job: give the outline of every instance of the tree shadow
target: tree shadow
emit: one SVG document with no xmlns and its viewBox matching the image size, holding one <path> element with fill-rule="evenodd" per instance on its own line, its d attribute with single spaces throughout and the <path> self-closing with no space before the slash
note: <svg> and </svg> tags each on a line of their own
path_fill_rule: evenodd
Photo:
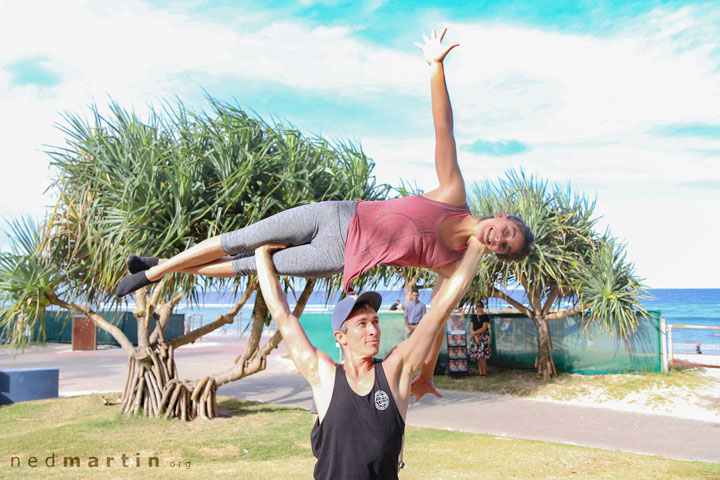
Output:
<svg viewBox="0 0 720 480">
<path fill-rule="evenodd" d="M 271 404 L 255 401 L 231 398 L 227 398 L 222 400 L 218 399 L 217 405 L 218 411 L 217 417 L 222 418 L 243 417 L 263 413 L 275 413 L 283 411 L 307 411 L 303 409 L 279 405 Z"/>
</svg>

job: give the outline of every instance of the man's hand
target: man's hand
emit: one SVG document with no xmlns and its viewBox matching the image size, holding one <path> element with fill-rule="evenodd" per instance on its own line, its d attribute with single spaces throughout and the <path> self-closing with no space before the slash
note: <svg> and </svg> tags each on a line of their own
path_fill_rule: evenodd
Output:
<svg viewBox="0 0 720 480">
<path fill-rule="evenodd" d="M 287 248 L 288 244 L 267 243 L 259 246 L 255 249 L 256 254 L 260 254 L 261 255 L 266 253 L 268 254 L 276 250 Z"/>
<path fill-rule="evenodd" d="M 290 311 L 287 299 L 281 289 L 271 257 L 271 252 L 283 248 L 288 244 L 269 243 L 255 247 L 255 256 L 258 278 L 263 296 L 271 314 L 277 323 L 279 318 L 284 318 Z"/>
<path fill-rule="evenodd" d="M 410 395 L 415 397 L 412 402 L 414 403 L 418 402 L 424 395 L 429 393 L 441 398 L 444 396 L 435 389 L 431 379 L 427 379 L 420 375 L 411 383 Z"/>
<path fill-rule="evenodd" d="M 433 62 L 442 63 L 446 55 L 454 48 L 460 45 L 458 43 L 448 46 L 442 45 L 442 40 L 448 28 L 444 28 L 439 38 L 435 30 L 433 30 L 431 38 L 428 38 L 427 35 L 423 34 L 424 44 L 414 43 L 414 45 L 421 49 L 429 65 L 432 65 Z"/>
</svg>

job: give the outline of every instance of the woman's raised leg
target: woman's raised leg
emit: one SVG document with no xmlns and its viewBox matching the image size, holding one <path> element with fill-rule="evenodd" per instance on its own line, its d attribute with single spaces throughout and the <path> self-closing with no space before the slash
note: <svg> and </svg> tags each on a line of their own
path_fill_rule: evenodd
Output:
<svg viewBox="0 0 720 480">
<path fill-rule="evenodd" d="M 326 236 L 333 237 L 333 242 L 339 242 L 340 252 L 344 246 L 344 235 L 355 208 L 357 202 L 321 202 L 289 209 L 238 230 L 208 239 L 167 260 L 126 276 L 120 281 L 116 294 L 119 298 L 145 286 L 158 281 L 166 274 L 173 272 L 201 273 L 192 269 L 199 266 L 210 264 L 227 255 L 246 254 L 251 256 L 257 246 L 267 243 L 283 243 L 292 246 L 299 246 L 317 242 L 316 247 L 327 248 L 322 244 Z M 280 256 L 297 256 L 295 260 L 281 263 L 290 265 L 283 274 L 303 276 L 325 276 L 336 271 L 344 265 L 344 257 L 340 254 L 340 259 L 326 266 L 312 254 L 307 260 L 301 257 L 308 252 L 300 252 L 293 249 L 286 249 Z M 142 268 L 153 263 L 152 257 L 134 257 L 132 262 L 128 258 L 128 267 L 131 271 L 135 268 Z M 254 273 L 254 257 L 248 273 L 244 273 L 246 265 L 235 261 L 235 275 Z M 231 276 L 226 265 L 222 267 L 214 266 L 211 270 L 219 276 Z"/>
<path fill-rule="evenodd" d="M 200 275 L 218 278 L 227 278 L 236 276 L 233 269 L 233 263 L 234 257 L 228 256 L 224 256 L 217 260 L 209 263 L 186 268 L 179 271 L 181 273 L 196 275 Z M 162 263 L 168 259 L 161 259 L 159 263 Z"/>
<path fill-rule="evenodd" d="M 172 257 L 145 271 L 147 279 L 152 282 L 160 279 L 165 275 L 172 272 L 181 272 L 186 269 L 200 265 L 208 264 L 226 256 L 221 244 L 220 236 L 216 236 L 205 240 L 198 244 Z"/>
<path fill-rule="evenodd" d="M 221 245 L 220 236 L 216 236 L 206 240 L 175 256 L 146 270 L 142 270 L 125 276 L 119 281 L 116 293 L 116 297 L 122 297 L 145 286 L 158 282 L 162 277 L 168 273 L 175 272 L 180 272 L 185 269 L 212 262 L 226 255 Z"/>
</svg>

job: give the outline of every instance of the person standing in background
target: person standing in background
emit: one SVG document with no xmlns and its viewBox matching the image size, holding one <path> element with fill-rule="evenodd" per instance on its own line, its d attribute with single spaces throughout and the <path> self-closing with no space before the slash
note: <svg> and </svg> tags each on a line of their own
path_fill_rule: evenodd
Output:
<svg viewBox="0 0 720 480">
<path fill-rule="evenodd" d="M 489 327 L 490 319 L 489 315 L 484 312 L 484 305 L 482 301 L 478 300 L 476 307 L 476 313 L 471 316 L 471 325 L 470 358 L 477 361 L 478 369 L 478 375 L 484 378 L 487 374 L 487 361 L 491 355 L 491 351 L 489 333 Z"/>
<path fill-rule="evenodd" d="M 411 295 L 411 301 L 404 305 L 404 318 L 406 330 L 405 339 L 409 338 L 419 323 L 421 318 L 426 314 L 427 310 L 425 304 L 419 301 L 419 292 L 415 289 Z"/>
</svg>

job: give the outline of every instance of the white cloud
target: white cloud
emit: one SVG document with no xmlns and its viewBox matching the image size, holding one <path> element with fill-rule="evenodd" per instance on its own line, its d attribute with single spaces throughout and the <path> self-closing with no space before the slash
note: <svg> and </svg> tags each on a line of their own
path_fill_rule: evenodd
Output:
<svg viewBox="0 0 720 480">
<path fill-rule="evenodd" d="M 720 224 L 714 220 L 714 212 L 720 211 L 720 194 L 713 199 L 706 199 L 701 203 L 695 200 L 676 197 L 672 198 L 639 198 L 614 200 L 606 198 L 599 200 L 596 212 L 604 217 L 599 224 L 601 230 L 606 226 L 627 245 L 628 259 L 635 263 L 638 275 L 645 278 L 648 285 L 654 288 L 720 288 L 717 273 L 720 268 L 720 261 L 714 249 L 714 240 L 720 236 Z"/>
<path fill-rule="evenodd" d="M 139 1 L 112 4 L 71 0 L 44 3 L 41 16 L 33 2 L 0 3 L 0 44 L 10 46 L 0 50 L 0 140 L 3 146 L 3 165 L 10 165 L 9 173 L 0 178 L 0 213 L 40 213 L 50 201 L 39 193 L 48 185 L 47 156 L 41 152 L 43 144 L 60 145 L 63 137 L 54 127 L 62 111 L 83 112 L 93 100 L 103 105 L 108 95 L 143 114 L 145 106 L 169 95 L 198 95 L 199 85 L 179 83 L 185 72 L 194 71 L 217 77 L 248 79 L 288 86 L 287 98 L 301 90 L 335 97 L 336 103 L 356 101 L 369 94 L 389 99 L 376 109 L 394 117 L 394 97 L 417 98 L 418 110 L 426 112 L 426 118 L 397 118 L 398 125 L 419 125 L 412 138 L 386 129 L 361 138 L 365 152 L 376 160 L 379 179 L 396 184 L 399 178 L 414 180 L 427 191 L 435 186 L 432 127 L 426 69 L 419 52 L 411 44 L 401 51 L 379 47 L 361 39 L 348 27 L 314 27 L 305 20 L 274 22 L 257 15 L 236 17 L 231 28 L 202 17 L 156 10 Z M 627 188 L 640 183 L 684 182 L 719 178 L 717 159 L 703 152 L 720 148 L 714 139 L 652 137 L 647 131 L 658 125 L 688 122 L 717 124 L 720 107 L 720 72 L 712 54 L 718 36 L 706 11 L 688 8 L 677 11 L 658 10 L 632 21 L 613 35 L 597 37 L 502 25 L 495 22 L 450 24 L 447 39 L 462 45 L 450 54 L 446 69 L 455 113 L 458 145 L 478 141 L 518 140 L 531 148 L 523 155 L 495 158 L 460 152 L 460 160 L 466 180 L 498 177 L 510 166 L 520 166 L 549 180 Z M 630 206 L 609 187 L 599 191 L 598 206 L 615 232 L 630 243 L 630 254 L 653 286 L 672 286 L 672 279 L 652 260 L 673 248 L 664 235 L 656 234 L 667 213 L 682 214 L 690 224 L 702 223 L 709 204 L 704 199 L 664 198 L 666 192 L 659 188 Z M 10 76 L 1 66 L 30 55 L 46 55 L 53 69 L 62 72 L 64 83 L 48 89 L 32 87 L 10 88 Z M 702 285 L 719 287 L 718 281 L 701 272 L 720 269 L 716 259 L 714 265 L 683 265 L 688 277 L 703 278 Z M 345 134 L 342 125 L 328 123 L 318 129 L 327 135 Z M 370 11 L 380 3 L 371 0 L 366 6 Z M 302 128 L 302 118 L 291 119 Z"/>
<path fill-rule="evenodd" d="M 347 95 L 359 95 L 363 89 L 376 90 L 391 84 L 402 85 L 408 68 L 422 69 L 413 57 L 388 50 L 370 49 L 341 28 L 309 28 L 302 24 L 280 23 L 258 26 L 238 20 L 236 30 L 205 20 L 195 20 L 184 14 L 159 12 L 138 1 L 114 4 L 77 1 L 45 2 L 41 16 L 32 2 L 0 3 L 0 44 L 13 47 L 0 49 L 0 139 L 3 145 L 4 165 L 10 165 L 12 175 L 0 178 L 0 212 L 6 216 L 28 212 L 38 217 L 52 201 L 41 194 L 48 185 L 48 157 L 42 152 L 44 144 L 61 145 L 64 139 L 55 127 L 63 111 L 86 113 L 88 105 L 96 101 L 102 106 L 110 95 L 122 105 L 144 115 L 146 106 L 170 95 L 191 91 L 196 94 L 201 86 L 177 83 L 177 75 L 186 71 L 200 71 L 219 76 L 251 77 L 284 83 L 293 88 L 314 89 L 333 89 L 344 86 Z M 22 57 L 45 54 L 54 70 L 62 71 L 63 83 L 50 89 L 28 86 L 11 88 L 11 75 L 1 67 Z M 389 73 L 384 77 L 368 66 L 374 62 Z M 255 17 L 245 18 L 250 23 Z"/>
<path fill-rule="evenodd" d="M 631 32 L 610 39 L 539 31 L 516 27 L 463 25 L 452 26 L 462 45 L 456 59 L 457 64 L 448 66 L 450 81 L 457 104 L 458 117 L 477 121 L 457 122 L 466 135 L 503 135 L 529 142 L 570 142 L 580 139 L 621 134 L 620 140 L 625 140 L 625 132 L 633 133 L 631 139 L 637 136 L 636 128 L 664 122 L 681 122 L 688 119 L 715 119 L 720 103 L 717 66 L 707 56 L 714 42 L 706 38 L 706 43 L 676 54 L 674 45 L 667 42 L 665 29 L 653 34 L 643 27 L 641 18 Z M 525 84 L 514 88 L 503 88 L 503 83 L 514 79 L 524 80 Z M 497 122 L 504 116 L 508 122 Z M 487 114 L 492 121 L 484 121 Z"/>
</svg>

